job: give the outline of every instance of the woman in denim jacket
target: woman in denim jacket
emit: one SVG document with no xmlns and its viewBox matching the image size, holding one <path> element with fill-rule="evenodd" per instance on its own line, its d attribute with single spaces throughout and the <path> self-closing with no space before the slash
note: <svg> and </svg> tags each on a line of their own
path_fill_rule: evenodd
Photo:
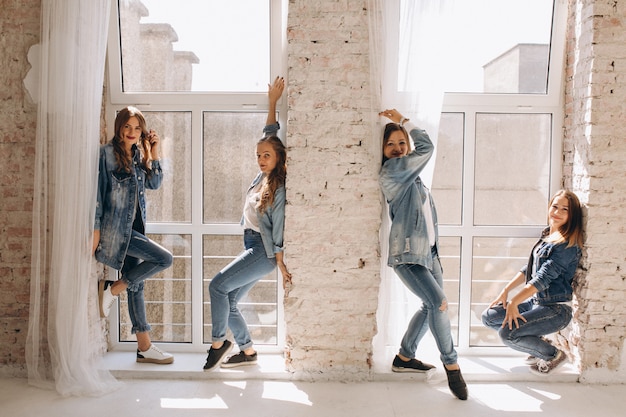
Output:
<svg viewBox="0 0 626 417">
<path fill-rule="evenodd" d="M 101 147 L 100 152 L 97 201 L 94 230 L 94 252 L 97 260 L 121 272 L 118 281 L 99 281 L 100 315 L 107 318 L 111 307 L 122 291 L 127 290 L 129 315 L 132 323 L 132 332 L 138 339 L 137 362 L 167 364 L 173 363 L 173 356 L 152 345 L 149 334 L 150 326 L 147 322 L 144 298 L 144 280 L 172 265 L 172 256 L 170 252 L 145 236 L 146 212 L 145 189 L 156 189 L 160 187 L 163 175 L 159 160 L 160 152 L 160 138 L 154 130 L 147 131 L 145 118 L 139 110 L 133 107 L 126 107 L 119 112 L 115 121 L 115 135 L 111 141 Z"/>
<path fill-rule="evenodd" d="M 551 344 L 544 336 L 559 331 L 568 325 L 572 317 L 572 309 L 569 303 L 572 299 L 572 282 L 580 259 L 582 244 L 582 211 L 580 203 L 576 195 L 570 191 L 560 189 L 550 200 L 548 212 L 548 226 L 532 249 L 528 262 L 511 280 L 482 314 L 483 325 L 497 330 L 504 344 L 512 348 L 529 354 L 527 361 L 530 365 L 531 372 L 541 375 L 547 375 L 567 360 L 565 353 Z M 519 286 L 524 286 L 520 291 L 509 299 L 510 291 Z"/>
<path fill-rule="evenodd" d="M 383 139 L 383 163 L 379 178 L 383 193 L 389 205 L 389 214 L 392 222 L 390 227 L 388 265 L 392 267 L 407 288 L 422 300 L 423 304 L 411 320 L 402 340 L 399 352 L 394 359 L 392 366 L 393 372 L 426 372 L 435 366 L 414 359 L 418 344 L 429 328 L 435 338 L 446 373 L 450 390 L 459 399 L 466 400 L 469 395 L 458 364 L 452 338 L 447 299 L 443 291 L 443 274 L 437 249 L 438 245 L 437 215 L 432 197 L 420 178 L 420 174 L 434 153 L 434 146 L 426 132 L 409 123 L 403 127 L 408 120 L 395 109 L 381 111 L 380 115 L 389 118 L 393 123 L 386 124 Z M 412 152 L 408 130 L 416 148 Z"/>
<path fill-rule="evenodd" d="M 284 89 L 284 79 L 278 76 L 268 90 L 269 109 L 263 138 L 258 141 L 256 152 L 260 171 L 251 184 L 246 195 L 241 223 L 244 229 L 244 251 L 213 278 L 209 286 L 212 322 L 212 343 L 203 369 L 208 372 L 218 367 L 233 367 L 257 364 L 257 356 L 247 325 L 238 307 L 238 303 L 262 277 L 270 273 L 278 266 L 283 278 L 283 286 L 291 282 L 291 275 L 288 271 L 283 258 L 283 236 L 285 205 L 286 149 L 276 134 L 279 129 L 279 125 L 276 120 L 276 105 Z M 230 328 L 240 351 L 237 355 L 231 356 L 226 362 L 222 362 L 233 346 L 232 342 L 226 339 L 226 331 Z"/>
</svg>

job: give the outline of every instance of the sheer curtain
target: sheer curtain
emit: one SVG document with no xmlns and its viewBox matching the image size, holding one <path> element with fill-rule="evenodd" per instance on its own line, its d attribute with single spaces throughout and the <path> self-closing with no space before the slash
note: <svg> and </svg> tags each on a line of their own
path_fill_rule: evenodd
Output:
<svg viewBox="0 0 626 417">
<path fill-rule="evenodd" d="M 40 387 L 55 388 L 61 395 L 99 395 L 115 389 L 119 384 L 109 372 L 98 368 L 102 348 L 103 332 L 97 304 L 97 266 L 91 253 L 97 179 L 97 169 L 106 45 L 111 0 L 42 0 L 42 12 L 37 101 L 38 105 L 33 213 L 31 292 L 29 326 L 26 350 L 29 383 Z"/>
<path fill-rule="evenodd" d="M 442 17 L 454 2 L 449 0 L 370 0 L 370 45 L 372 76 L 372 85 L 374 89 L 374 101 L 380 103 L 378 108 L 374 103 L 374 114 L 385 108 L 396 108 L 417 126 L 426 130 L 436 146 L 443 100 L 443 88 L 442 69 L 446 64 L 445 47 L 448 37 L 444 36 L 445 24 Z M 408 322 L 421 303 L 416 297 L 409 293 L 387 264 L 389 222 L 387 206 L 384 202 L 383 220 L 380 232 L 381 252 L 381 287 L 379 296 L 378 323 L 378 333 L 374 341 L 375 356 L 381 358 L 388 356 L 389 350 L 396 352 Z M 432 180 L 436 155 L 432 156 L 430 164 L 421 175 L 423 181 L 429 188 Z M 389 120 L 379 118 L 377 127 L 373 130 L 376 142 L 380 144 L 383 126 Z"/>
</svg>

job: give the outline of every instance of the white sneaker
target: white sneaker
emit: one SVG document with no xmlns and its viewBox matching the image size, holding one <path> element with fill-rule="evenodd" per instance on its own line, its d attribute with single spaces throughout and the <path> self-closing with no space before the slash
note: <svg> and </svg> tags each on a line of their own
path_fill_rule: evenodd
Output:
<svg viewBox="0 0 626 417">
<path fill-rule="evenodd" d="M 137 357 L 136 361 L 140 363 L 168 364 L 173 363 L 174 359 L 173 355 L 168 353 L 161 350 L 153 344 L 151 344 L 150 348 L 143 352 L 138 349 L 137 352 Z"/>
<path fill-rule="evenodd" d="M 99 305 L 100 309 L 100 314 L 101 318 L 105 318 L 109 315 L 111 308 L 118 296 L 114 296 L 111 292 L 111 287 L 114 281 L 100 280 L 98 284 Z"/>
<path fill-rule="evenodd" d="M 540 359 L 532 355 L 530 355 L 525 359 L 525 363 L 529 365 L 535 365 Z"/>
<path fill-rule="evenodd" d="M 535 364 L 530 366 L 530 371 L 535 374 L 543 376 L 547 376 L 548 375 L 557 368 L 564 364 L 567 360 L 566 354 L 562 351 L 557 349 L 557 353 L 555 358 L 551 360 L 540 360 Z"/>
</svg>

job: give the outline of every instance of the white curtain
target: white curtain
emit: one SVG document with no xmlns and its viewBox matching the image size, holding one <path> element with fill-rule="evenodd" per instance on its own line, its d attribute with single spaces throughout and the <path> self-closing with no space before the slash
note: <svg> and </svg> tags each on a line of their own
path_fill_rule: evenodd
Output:
<svg viewBox="0 0 626 417">
<path fill-rule="evenodd" d="M 445 53 L 447 38 L 444 17 L 450 10 L 454 1 L 446 0 L 370 0 L 370 43 L 372 78 L 375 100 L 373 113 L 377 114 L 381 109 L 395 108 L 419 127 L 425 129 L 436 146 L 443 100 L 443 69 L 447 65 Z M 391 347 L 396 352 L 408 322 L 421 303 L 415 296 L 408 292 L 387 263 L 389 223 L 387 206 L 384 202 L 383 220 L 380 232 L 381 252 L 381 285 L 378 314 L 378 333 L 374 341 L 375 356 L 379 356 Z M 436 153 L 421 176 L 425 184 L 431 186 Z M 378 117 L 378 125 L 373 130 L 377 143 L 381 144 L 382 128 L 389 120 Z"/>
<path fill-rule="evenodd" d="M 38 104 L 33 219 L 31 292 L 29 326 L 26 350 L 29 383 L 37 386 L 56 389 L 62 395 L 99 395 L 117 388 L 119 384 L 108 371 L 99 369 L 104 337 L 97 302 L 97 266 L 91 253 L 97 182 L 97 169 L 106 46 L 111 0 L 43 0 L 37 100 Z"/>
</svg>

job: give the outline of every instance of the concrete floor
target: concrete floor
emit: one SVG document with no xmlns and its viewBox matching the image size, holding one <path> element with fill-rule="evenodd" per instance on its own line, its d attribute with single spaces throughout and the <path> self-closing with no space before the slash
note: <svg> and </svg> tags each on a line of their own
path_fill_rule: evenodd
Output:
<svg viewBox="0 0 626 417">
<path fill-rule="evenodd" d="M 470 398 L 466 401 L 456 400 L 449 392 L 445 383 L 432 384 L 412 381 L 386 381 L 358 383 L 271 381 L 255 380 L 125 380 L 119 390 L 101 397 L 60 397 L 54 392 L 31 387 L 22 379 L 1 379 L 0 384 L 0 415 L 8 417 L 35 416 L 58 417 L 88 416 L 97 417 L 231 416 L 280 417 L 307 417 L 311 416 L 340 417 L 468 416 L 487 417 L 547 415 L 553 417 L 623 416 L 626 394 L 626 385 L 598 386 L 583 385 L 576 383 L 525 382 L 497 383 L 469 383 Z"/>
<path fill-rule="evenodd" d="M 117 352 L 106 355 L 104 363 L 122 383 L 118 390 L 100 397 L 61 397 L 55 392 L 29 386 L 25 379 L 0 379 L 0 417 L 36 416 L 57 417 L 87 416 L 94 417 L 234 416 L 273 417 L 365 417 L 444 416 L 448 417 L 531 416 L 541 413 L 554 417 L 623 416 L 626 403 L 626 385 L 584 385 L 577 382 L 578 378 L 572 365 L 566 365 L 548 378 L 531 375 L 519 357 L 489 358 L 464 358 L 460 361 L 471 397 L 466 401 L 457 400 L 449 392 L 443 371 L 439 370 L 428 377 L 421 374 L 396 374 L 384 369 L 377 370 L 372 381 L 353 383 L 292 381 L 289 374 L 283 371 L 282 361 L 278 355 L 259 355 L 259 364 L 255 366 L 203 373 L 204 354 L 177 354 L 175 364 L 166 366 L 135 363 L 133 352 Z"/>
</svg>

